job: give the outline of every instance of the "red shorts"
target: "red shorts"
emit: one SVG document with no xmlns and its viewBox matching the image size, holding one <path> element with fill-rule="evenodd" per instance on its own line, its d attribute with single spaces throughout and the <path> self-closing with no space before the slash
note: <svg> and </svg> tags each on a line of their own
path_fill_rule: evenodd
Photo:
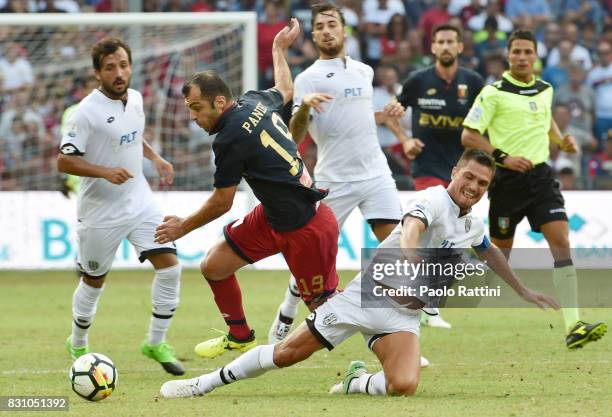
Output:
<svg viewBox="0 0 612 417">
<path fill-rule="evenodd" d="M 434 186 L 441 185 L 445 187 L 449 186 L 449 182 L 439 178 L 430 176 L 425 176 L 427 177 L 422 177 L 414 178 L 414 186 L 416 191 L 420 191 Z"/>
<path fill-rule="evenodd" d="M 236 220 L 225 226 L 224 231 L 225 238 L 229 245 L 241 258 L 250 263 L 254 263 L 260 260 L 282 252 L 291 272 L 296 279 L 302 299 L 308 303 L 326 298 L 334 293 L 338 284 L 338 276 L 336 270 L 336 260 L 339 231 L 335 216 L 329 207 L 324 204 L 320 203 L 315 215 L 307 224 L 296 230 L 285 232 L 280 232 L 272 229 L 265 217 L 262 204 L 258 205 L 242 219 Z"/>
</svg>

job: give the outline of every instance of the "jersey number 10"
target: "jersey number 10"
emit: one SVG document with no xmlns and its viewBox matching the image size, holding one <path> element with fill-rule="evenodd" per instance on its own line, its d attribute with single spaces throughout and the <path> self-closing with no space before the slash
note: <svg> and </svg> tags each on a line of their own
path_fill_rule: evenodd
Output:
<svg viewBox="0 0 612 417">
<path fill-rule="evenodd" d="M 290 174 L 294 176 L 298 174 L 299 170 L 299 159 L 295 158 L 277 142 L 272 137 L 266 130 L 262 130 L 260 134 L 260 139 L 265 148 L 270 147 L 286 161 L 290 164 L 291 168 L 289 170 Z M 291 134 L 279 115 L 275 111 L 272 115 L 272 121 L 277 130 L 285 137 L 289 140 L 293 141 Z"/>
</svg>

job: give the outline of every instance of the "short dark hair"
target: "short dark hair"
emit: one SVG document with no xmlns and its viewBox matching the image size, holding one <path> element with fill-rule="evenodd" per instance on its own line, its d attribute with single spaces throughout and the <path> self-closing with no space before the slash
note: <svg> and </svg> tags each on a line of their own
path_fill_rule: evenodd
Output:
<svg viewBox="0 0 612 417">
<path fill-rule="evenodd" d="M 526 29 L 518 29 L 513 32 L 508 39 L 507 48 L 509 52 L 512 46 L 512 42 L 519 39 L 523 40 L 527 40 L 532 42 L 534 46 L 534 50 L 537 51 L 537 40 L 532 30 Z"/>
<path fill-rule="evenodd" d="M 123 48 L 126 51 L 130 65 L 132 64 L 131 50 L 129 46 L 119 38 L 109 37 L 111 38 L 105 38 L 95 43 L 92 47 L 91 52 L 93 67 L 96 70 L 100 70 L 103 58 L 107 56 L 116 52 L 119 48 Z"/>
<path fill-rule="evenodd" d="M 335 5 L 331 3 L 318 3 L 311 6 L 311 27 L 314 31 L 314 25 L 315 19 L 318 14 L 329 12 L 337 12 L 340 17 L 340 20 L 343 27 L 346 25 L 345 19 L 343 14 L 340 8 Z"/>
<path fill-rule="evenodd" d="M 184 97 L 187 97 L 192 86 L 198 86 L 200 90 L 202 98 L 208 101 L 212 104 L 216 96 L 223 96 L 231 100 L 233 96 L 228 86 L 214 70 L 207 70 L 206 71 L 202 71 L 195 74 L 186 82 L 182 88 L 182 93 Z"/>
<path fill-rule="evenodd" d="M 496 165 L 493 156 L 486 152 L 482 150 L 474 148 L 470 148 L 465 150 L 461 156 L 455 166 L 459 169 L 466 165 L 469 161 L 473 160 L 482 165 L 491 169 L 493 176 L 496 170 Z"/>
<path fill-rule="evenodd" d="M 431 36 L 432 41 L 435 40 L 436 34 L 441 31 L 454 31 L 457 35 L 457 40 L 462 43 L 462 32 L 460 28 L 454 25 L 448 24 L 443 24 L 435 27 L 432 31 L 432 38 Z"/>
<path fill-rule="evenodd" d="M 496 17 L 494 16 L 488 16 L 485 20 L 484 24 L 484 28 L 485 30 L 490 29 L 496 32 L 498 31 L 498 22 Z"/>
</svg>

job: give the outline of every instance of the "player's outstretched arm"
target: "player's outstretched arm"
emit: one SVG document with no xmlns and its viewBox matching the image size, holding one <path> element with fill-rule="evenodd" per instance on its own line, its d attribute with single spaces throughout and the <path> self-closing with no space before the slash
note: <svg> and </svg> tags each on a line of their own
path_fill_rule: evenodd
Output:
<svg viewBox="0 0 612 417">
<path fill-rule="evenodd" d="M 494 152 L 494 148 L 484 136 L 480 134 L 477 130 L 466 127 L 464 127 L 461 136 L 461 141 L 462 145 L 466 148 L 473 148 L 480 149 L 491 154 Z"/>
<path fill-rule="evenodd" d="M 413 263 L 417 263 L 421 261 L 415 250 L 418 246 L 418 241 L 421 234 L 426 228 L 426 221 L 419 218 L 408 215 L 403 220 L 400 238 L 400 248 L 405 259 Z"/>
<path fill-rule="evenodd" d="M 400 119 L 396 118 L 387 118 L 384 124 L 394 135 L 402 145 L 403 151 L 406 157 L 411 160 L 414 159 L 422 152 L 425 145 L 420 139 L 416 138 L 409 138 L 406 134 L 405 130 L 401 124 Z"/>
<path fill-rule="evenodd" d="M 390 119 L 398 119 L 404 116 L 405 112 L 405 109 L 394 97 L 383 109 L 374 113 L 375 117 L 375 121 L 377 125 L 383 124 Z"/>
<path fill-rule="evenodd" d="M 83 177 L 102 178 L 116 185 L 120 185 L 134 176 L 127 170 L 123 168 L 110 168 L 98 165 L 92 164 L 79 156 L 59 154 L 57 162 L 58 171 L 64 173 Z"/>
<path fill-rule="evenodd" d="M 464 126 L 461 137 L 461 143 L 466 148 L 473 148 L 480 149 L 491 154 L 496 158 L 496 162 L 502 163 L 506 168 L 520 172 L 525 172 L 533 168 L 532 162 L 528 159 L 518 156 L 512 156 L 505 154 L 503 159 L 498 159 L 496 152 L 498 152 L 484 136 L 480 134 L 478 130 L 472 129 Z"/>
<path fill-rule="evenodd" d="M 274 71 L 275 88 L 282 93 L 285 104 L 291 100 L 293 96 L 293 83 L 290 69 L 285 56 L 286 51 L 299 35 L 300 29 L 299 23 L 296 18 L 292 18 L 289 26 L 284 27 L 275 37 L 273 42 L 272 51 Z"/>
<path fill-rule="evenodd" d="M 163 183 L 170 185 L 173 181 L 174 174 L 174 170 L 172 164 L 167 161 L 163 158 L 149 145 L 147 141 L 143 139 L 143 153 L 144 157 L 152 161 Z"/>
<path fill-rule="evenodd" d="M 332 95 L 324 93 L 311 93 L 304 96 L 297 112 L 290 118 L 289 128 L 294 141 L 298 144 L 302 141 L 308 131 L 310 119 L 310 110 L 313 109 L 318 113 L 322 113 L 324 110 L 322 105 L 333 99 Z"/>
<path fill-rule="evenodd" d="M 515 292 L 521 296 L 526 301 L 532 303 L 543 309 L 550 307 L 556 309 L 560 308 L 559 304 L 551 297 L 545 294 L 532 290 L 524 286 L 518 277 L 513 271 L 503 253 L 498 247 L 491 243 L 487 249 L 477 252 L 480 259 L 486 262 L 489 267 L 507 283 L 511 286 Z"/>
<path fill-rule="evenodd" d="M 561 150 L 568 153 L 577 153 L 579 150 L 576 139 L 570 135 L 565 135 L 564 137 L 554 119 L 551 122 L 551 126 L 548 133 L 549 138 L 550 142 L 556 144 L 559 148 Z"/>
<path fill-rule="evenodd" d="M 237 186 L 229 186 L 231 187 L 216 188 L 208 199 L 200 209 L 186 218 L 182 218 L 175 216 L 165 216 L 162 224 L 157 227 L 155 235 L 155 243 L 163 244 L 175 241 L 194 230 L 207 224 L 221 216 L 230 210 L 232 206 Z"/>
<path fill-rule="evenodd" d="M 400 238 L 400 247 L 403 249 L 413 249 L 418 247 L 418 240 L 421 234 L 426 228 L 424 221 L 419 218 L 408 216 L 404 218 Z"/>
</svg>

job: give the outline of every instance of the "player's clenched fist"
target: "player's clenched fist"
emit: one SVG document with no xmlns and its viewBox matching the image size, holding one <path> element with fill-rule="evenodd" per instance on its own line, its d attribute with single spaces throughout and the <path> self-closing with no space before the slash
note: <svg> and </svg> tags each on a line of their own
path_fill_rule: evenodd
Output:
<svg viewBox="0 0 612 417">
<path fill-rule="evenodd" d="M 425 145 L 422 141 L 416 138 L 410 138 L 404 142 L 402 146 L 404 153 L 408 159 L 415 159 L 417 155 L 421 153 Z"/>
<path fill-rule="evenodd" d="M 184 219 L 176 216 L 164 216 L 163 223 L 156 228 L 155 238 L 155 242 L 159 244 L 163 244 L 175 241 L 184 235 L 183 225 Z"/>
<path fill-rule="evenodd" d="M 383 113 L 388 117 L 396 118 L 400 118 L 404 116 L 405 111 L 404 107 L 398 102 L 396 101 L 392 101 L 386 105 L 383 110 Z"/>
<path fill-rule="evenodd" d="M 328 102 L 333 99 L 332 95 L 324 93 L 312 93 L 304 96 L 303 101 L 302 99 L 302 104 L 310 107 L 314 109 L 318 114 L 323 112 L 322 104 Z"/>
<path fill-rule="evenodd" d="M 116 185 L 122 184 L 129 179 L 134 177 L 130 172 L 123 168 L 109 168 L 106 173 L 104 177 L 106 180 Z"/>
<path fill-rule="evenodd" d="M 559 145 L 560 150 L 561 150 L 568 153 L 577 153 L 579 149 L 577 143 L 576 139 L 572 136 L 570 135 L 566 135 L 563 139 L 561 143 Z"/>
</svg>

